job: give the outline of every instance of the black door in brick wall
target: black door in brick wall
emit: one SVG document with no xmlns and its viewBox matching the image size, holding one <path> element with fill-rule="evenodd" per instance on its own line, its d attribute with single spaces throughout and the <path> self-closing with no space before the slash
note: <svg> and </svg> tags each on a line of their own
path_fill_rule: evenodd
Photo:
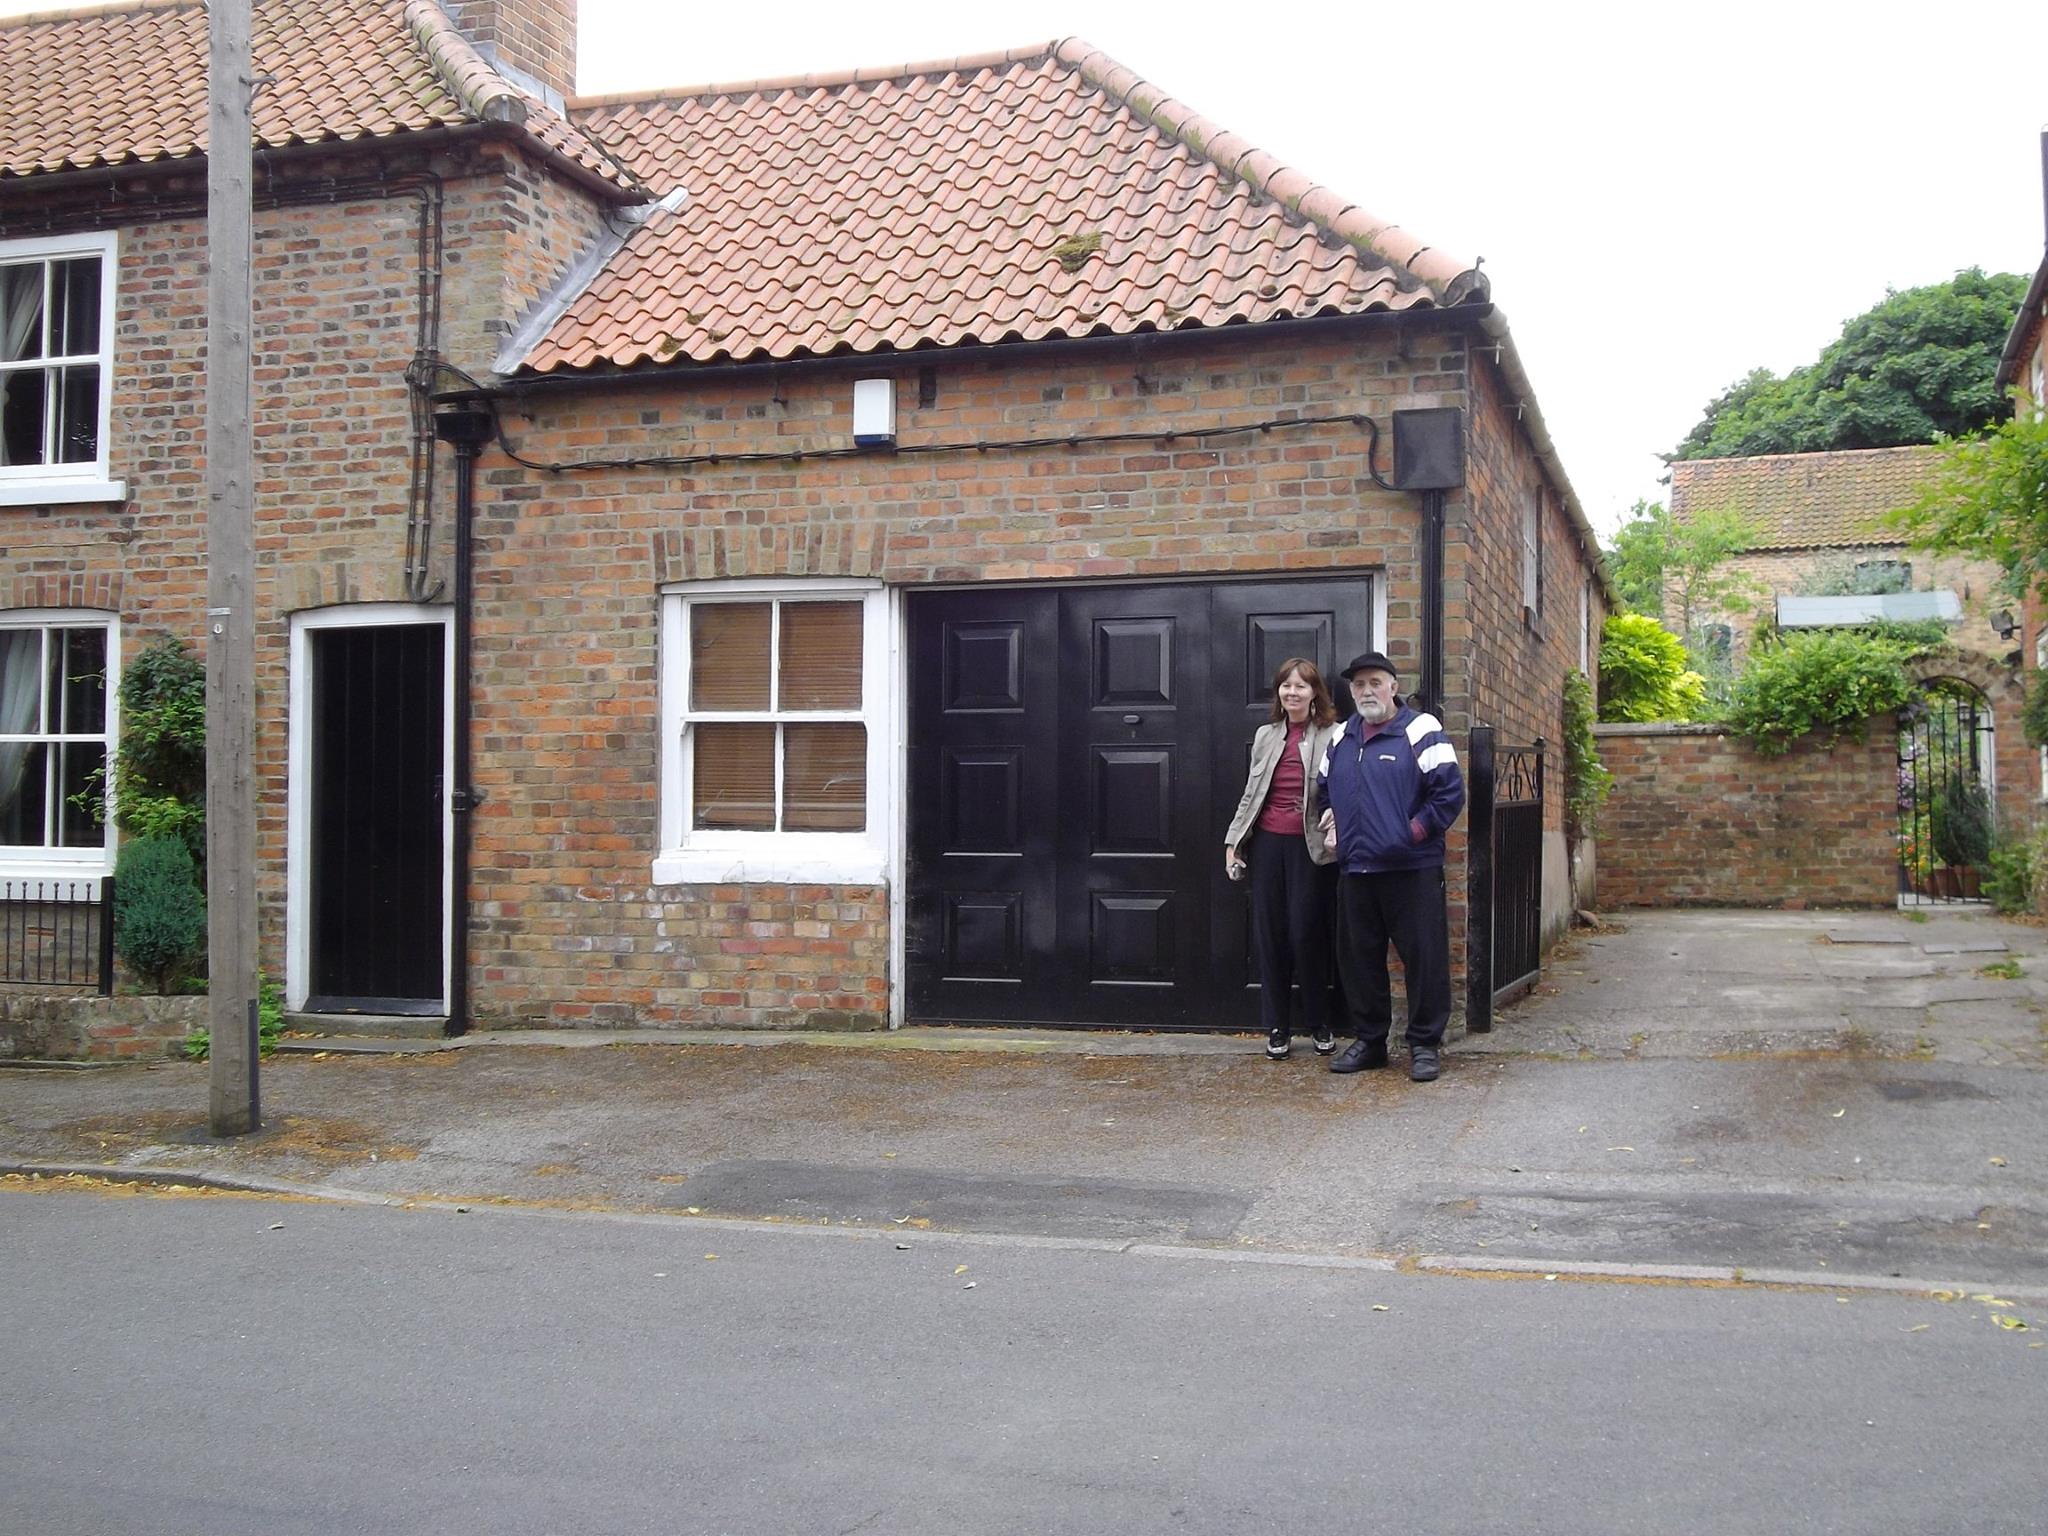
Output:
<svg viewBox="0 0 2048 1536">
<path fill-rule="evenodd" d="M 309 1008 L 315 1011 L 433 1014 L 444 1010 L 443 827 L 444 693 L 443 626 L 409 624 L 314 630 L 311 637 Z"/>
<path fill-rule="evenodd" d="M 1270 677 L 1287 656 L 1309 655 L 1329 674 L 1372 643 L 1369 579 L 913 593 L 909 606 L 910 724 L 909 728 L 908 1015 L 916 1021 L 1069 1024 L 1152 1028 L 1241 1029 L 1256 1022 L 1244 889 L 1223 877 L 1222 836 L 1243 785 L 1251 735 L 1268 716 Z"/>
</svg>

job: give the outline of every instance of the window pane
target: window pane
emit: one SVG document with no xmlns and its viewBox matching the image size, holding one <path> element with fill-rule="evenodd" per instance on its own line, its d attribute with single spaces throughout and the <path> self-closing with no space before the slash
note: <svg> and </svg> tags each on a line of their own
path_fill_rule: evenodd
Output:
<svg viewBox="0 0 2048 1536">
<path fill-rule="evenodd" d="M 772 724 L 699 724 L 692 727 L 694 802 L 691 826 L 701 829 L 774 830 L 774 760 L 775 728 Z"/>
<path fill-rule="evenodd" d="M 30 465 L 45 463 L 44 425 L 47 378 L 43 368 L 0 372 L 0 465 Z"/>
<path fill-rule="evenodd" d="M 859 831 L 865 828 L 866 731 L 862 724 L 793 723 L 785 726 L 784 831 Z"/>
<path fill-rule="evenodd" d="M 71 743 L 58 746 L 60 802 L 58 812 L 61 845 L 68 847 L 96 847 L 104 843 L 104 834 L 97 815 L 101 788 L 97 773 L 104 763 L 105 748 L 98 744 Z"/>
<path fill-rule="evenodd" d="M 56 447 L 58 463 L 93 463 L 98 457 L 99 397 L 100 368 L 96 363 L 56 369 L 60 379 L 59 415 Z"/>
<path fill-rule="evenodd" d="M 45 267 L 40 261 L 0 267 L 0 362 L 44 356 L 42 322 Z"/>
<path fill-rule="evenodd" d="M 34 734 L 41 731 L 41 680 L 43 633 L 40 629 L 0 629 L 0 735 Z"/>
<path fill-rule="evenodd" d="M 691 637 L 691 710 L 766 710 L 769 706 L 768 680 L 770 665 L 770 605 L 766 603 L 726 604 L 697 603 L 688 608 Z"/>
<path fill-rule="evenodd" d="M 61 718 L 53 728 L 71 735 L 101 732 L 105 729 L 105 665 L 106 631 L 94 628 L 57 631 L 52 649 L 53 660 L 63 669 L 58 688 L 52 696 L 61 700 Z"/>
<path fill-rule="evenodd" d="M 41 847 L 45 845 L 45 808 L 46 744 L 0 743 L 0 845 Z"/>
<path fill-rule="evenodd" d="M 861 706 L 863 606 L 860 602 L 789 602 L 781 607 L 780 707 L 784 709 L 857 709 Z"/>
<path fill-rule="evenodd" d="M 59 262 L 55 266 L 52 287 L 56 311 L 52 332 L 55 352 L 70 355 L 90 355 L 100 352 L 101 259 L 95 256 Z"/>
</svg>

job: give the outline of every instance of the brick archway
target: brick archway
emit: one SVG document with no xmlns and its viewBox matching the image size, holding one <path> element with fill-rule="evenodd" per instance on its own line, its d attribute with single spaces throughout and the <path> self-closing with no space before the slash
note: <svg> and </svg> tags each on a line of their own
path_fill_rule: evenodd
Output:
<svg viewBox="0 0 2048 1536">
<path fill-rule="evenodd" d="M 2020 672 L 1980 653 L 1946 647 L 1916 659 L 1907 666 L 1908 677 L 1918 686 L 1946 679 L 1966 683 L 1984 696 L 1992 724 L 1995 794 L 2001 826 L 2022 827 L 2034 814 L 2041 788 L 2037 754 L 2025 742 L 2019 725 L 2024 690 Z"/>
</svg>

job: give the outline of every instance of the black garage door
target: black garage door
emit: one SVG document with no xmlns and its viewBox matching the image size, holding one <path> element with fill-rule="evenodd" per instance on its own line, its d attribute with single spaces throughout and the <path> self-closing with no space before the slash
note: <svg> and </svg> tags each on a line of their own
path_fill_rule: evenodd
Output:
<svg viewBox="0 0 2048 1536">
<path fill-rule="evenodd" d="M 908 1016 L 914 1021 L 1072 1024 L 1153 1028 L 1246 1029 L 1255 1019 L 1243 890 L 1222 875 L 1222 836 L 1243 784 L 1251 735 L 1268 714 L 1270 677 L 1287 656 L 1308 655 L 1328 673 L 1372 644 L 1370 580 L 1358 579 L 925 593 L 910 597 Z"/>
</svg>

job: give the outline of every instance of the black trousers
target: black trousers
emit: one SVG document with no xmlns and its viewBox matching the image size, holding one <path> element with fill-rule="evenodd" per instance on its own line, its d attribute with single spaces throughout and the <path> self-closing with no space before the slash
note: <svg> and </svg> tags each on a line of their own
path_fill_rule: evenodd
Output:
<svg viewBox="0 0 2048 1536">
<path fill-rule="evenodd" d="M 1386 952 L 1390 940 L 1404 967 L 1408 1017 L 1406 1038 L 1410 1046 L 1440 1047 L 1450 1017 L 1450 961 L 1443 867 L 1435 866 L 1415 870 L 1341 875 L 1338 884 L 1338 952 L 1343 988 L 1352 1030 L 1361 1041 L 1385 1041 L 1392 1022 L 1391 984 Z"/>
<path fill-rule="evenodd" d="M 1334 866 L 1316 866 L 1301 835 L 1256 831 L 1249 857 L 1253 939 L 1260 983 L 1261 1023 L 1266 1030 L 1290 1033 L 1290 988 L 1300 984 L 1303 1024 L 1311 1034 L 1330 1027 L 1330 923 Z"/>
</svg>

